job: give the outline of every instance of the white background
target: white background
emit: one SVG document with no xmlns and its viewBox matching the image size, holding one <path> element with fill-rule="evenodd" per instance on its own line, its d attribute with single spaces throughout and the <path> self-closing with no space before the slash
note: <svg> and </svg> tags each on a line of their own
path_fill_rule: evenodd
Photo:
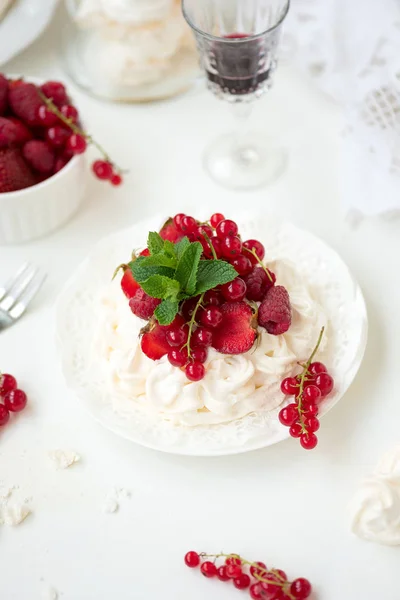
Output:
<svg viewBox="0 0 400 600">
<path fill-rule="evenodd" d="M 398 577 L 400 549 L 382 547 L 359 540 L 350 533 L 347 506 L 358 481 L 370 471 L 382 453 L 399 441 L 400 406 L 398 376 L 400 351 L 399 222 L 371 220 L 352 231 L 342 216 L 338 180 L 340 113 L 287 66 L 278 69 L 275 89 L 257 107 L 253 124 L 280 139 L 290 149 L 290 165 L 284 177 L 271 187 L 252 193 L 232 193 L 215 186 L 201 170 L 202 146 L 230 126 L 228 107 L 201 89 L 167 102 L 138 106 L 106 104 L 84 95 L 71 84 L 70 88 L 86 124 L 115 160 L 131 172 L 119 191 L 90 177 L 86 203 L 73 221 L 50 237 L 25 246 L 0 248 L 0 280 L 4 280 L 27 258 L 48 271 L 48 281 L 26 317 L 0 338 L 0 365 L 3 371 L 15 373 L 29 395 L 29 407 L 0 433 L 0 483 L 20 485 L 20 498 L 32 496 L 32 514 L 19 528 L 0 528 L 0 599 L 5 600 L 39 600 L 54 585 L 63 600 L 225 600 L 249 596 L 217 581 L 210 581 L 184 567 L 183 556 L 188 549 L 234 552 L 285 570 L 291 578 L 306 576 L 313 582 L 319 600 L 399 600 Z M 61 286 L 100 237 L 160 210 L 171 214 L 205 202 L 226 213 L 243 205 L 277 213 L 321 236 L 341 254 L 360 282 L 368 303 L 370 335 L 366 356 L 359 375 L 344 399 L 323 420 L 317 449 L 307 453 L 293 439 L 266 450 L 235 457 L 202 459 L 169 456 L 143 449 L 113 435 L 94 423 L 65 388 L 54 349 L 53 306 Z M 62 77 L 56 53 L 58 35 L 62 22 L 59 18 L 41 40 L 8 65 L 6 71 L 48 78 Z M 55 471 L 46 453 L 54 448 L 73 449 L 83 456 L 81 463 L 66 471 Z M 105 514 L 102 509 L 106 496 L 115 486 L 130 489 L 131 499 L 122 500 L 118 514 Z"/>
</svg>

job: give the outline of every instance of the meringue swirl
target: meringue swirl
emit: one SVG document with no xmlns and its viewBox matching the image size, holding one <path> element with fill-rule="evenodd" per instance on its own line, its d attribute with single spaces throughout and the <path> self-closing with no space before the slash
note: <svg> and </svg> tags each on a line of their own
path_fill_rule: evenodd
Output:
<svg viewBox="0 0 400 600">
<path fill-rule="evenodd" d="M 92 360 L 94 368 L 101 368 L 107 375 L 107 386 L 116 411 L 126 412 L 133 403 L 176 424 L 189 426 L 217 424 L 239 419 L 252 412 L 274 410 L 284 401 L 279 385 L 284 377 L 292 374 L 298 360 L 307 358 L 311 352 L 322 326 L 328 329 L 328 334 L 323 337 L 322 352 L 329 339 L 329 326 L 327 317 L 318 300 L 316 290 L 312 289 L 289 262 L 279 261 L 268 265 L 276 273 L 279 283 L 287 287 L 291 298 L 293 316 L 291 329 L 285 334 L 280 336 L 269 335 L 263 328 L 259 329 L 259 344 L 247 353 L 239 355 L 223 355 L 210 348 L 206 365 L 206 377 L 198 382 L 190 382 L 181 370 L 171 365 L 165 355 L 160 361 L 151 361 L 141 351 L 139 335 L 143 322 L 132 314 L 117 282 L 106 289 L 99 300 L 99 330 L 93 345 Z"/>
</svg>

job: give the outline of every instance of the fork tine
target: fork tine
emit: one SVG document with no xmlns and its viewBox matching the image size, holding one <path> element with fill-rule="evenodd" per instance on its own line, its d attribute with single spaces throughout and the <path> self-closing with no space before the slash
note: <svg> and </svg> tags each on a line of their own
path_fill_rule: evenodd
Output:
<svg viewBox="0 0 400 600">
<path fill-rule="evenodd" d="M 12 307 L 18 300 L 30 283 L 37 275 L 39 271 L 37 268 L 29 267 L 15 282 L 11 288 L 0 303 L 0 308 L 5 311 L 9 311 Z"/>
<path fill-rule="evenodd" d="M 0 286 L 0 301 L 1 301 L 25 272 L 25 271 L 31 267 L 30 263 L 26 262 L 20 267 L 14 277 L 10 278 L 5 284 L 4 286 Z"/>
<path fill-rule="evenodd" d="M 42 286 L 45 281 L 47 276 L 46 274 L 38 275 L 36 270 L 36 276 L 24 290 L 20 296 L 18 301 L 9 312 L 10 316 L 15 320 L 20 318 L 27 308 Z"/>
</svg>

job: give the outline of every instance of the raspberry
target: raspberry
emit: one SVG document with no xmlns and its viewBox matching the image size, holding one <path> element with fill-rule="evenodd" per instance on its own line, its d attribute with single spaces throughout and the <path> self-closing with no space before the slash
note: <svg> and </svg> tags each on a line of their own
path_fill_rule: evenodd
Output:
<svg viewBox="0 0 400 600">
<path fill-rule="evenodd" d="M 44 141 L 38 140 L 30 140 L 25 145 L 23 149 L 23 155 L 25 159 L 35 170 L 41 174 L 48 174 L 52 172 L 55 161 L 55 155 L 49 144 Z"/>
<path fill-rule="evenodd" d="M 16 148 L 6 148 L 4 149 L 0 149 L 0 192 L 10 192 L 23 189 L 33 185 L 36 183 L 35 177 L 24 159 L 20 150 Z"/>
<path fill-rule="evenodd" d="M 69 99 L 64 85 L 62 83 L 54 81 L 49 81 L 40 86 L 40 88 L 43 93 L 47 98 L 51 98 L 56 106 L 61 107 L 69 103 Z"/>
<path fill-rule="evenodd" d="M 268 290 L 275 284 L 276 278 L 275 274 L 268 270 L 271 276 L 272 280 L 269 278 L 263 268 L 257 266 L 245 279 L 247 287 L 246 297 L 250 300 L 255 301 L 261 301 L 265 296 Z"/>
<path fill-rule="evenodd" d="M 160 304 L 161 300 L 151 297 L 146 294 L 142 288 L 139 288 L 136 292 L 133 298 L 130 298 L 129 305 L 133 313 L 140 318 L 146 320 L 150 319 L 152 317 L 157 306 Z"/>
<path fill-rule="evenodd" d="M 42 124 L 38 118 L 38 113 L 39 109 L 43 104 L 39 96 L 36 86 L 30 83 L 23 82 L 17 86 L 10 86 L 8 98 L 10 106 L 15 116 L 17 116 L 27 124 L 33 126 Z"/>
<path fill-rule="evenodd" d="M 252 347 L 256 338 L 256 330 L 253 323 L 254 317 L 253 312 L 249 305 L 244 302 L 234 302 L 221 305 L 222 319 L 220 325 L 213 330 L 213 335 L 212 346 L 218 351 L 224 354 L 240 354 L 249 351 Z"/>
<path fill-rule="evenodd" d="M 0 73 L 0 115 L 4 114 L 6 111 L 8 103 L 8 81 L 4 75 Z"/>
<path fill-rule="evenodd" d="M 15 145 L 23 144 L 24 143 L 32 138 L 32 134 L 22 122 L 17 119 L 0 117 L 0 148 L 7 147 L 14 144 Z"/>
<path fill-rule="evenodd" d="M 259 308 L 258 319 L 259 325 L 265 328 L 269 334 L 278 335 L 285 333 L 289 328 L 291 324 L 291 308 L 289 296 L 287 290 L 282 286 L 276 286 L 270 288 Z"/>
</svg>

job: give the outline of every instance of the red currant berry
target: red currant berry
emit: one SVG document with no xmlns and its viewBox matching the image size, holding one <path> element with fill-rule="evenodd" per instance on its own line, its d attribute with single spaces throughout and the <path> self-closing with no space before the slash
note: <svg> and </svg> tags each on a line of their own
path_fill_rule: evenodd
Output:
<svg viewBox="0 0 400 600">
<path fill-rule="evenodd" d="M 186 350 L 181 350 L 174 348 L 169 351 L 168 355 L 168 359 L 171 365 L 178 368 L 183 367 L 187 364 L 188 360 L 188 355 Z"/>
<path fill-rule="evenodd" d="M 16 412 L 22 411 L 25 407 L 27 403 L 27 396 L 22 390 L 16 389 L 7 393 L 4 398 L 4 404 L 9 411 Z"/>
<path fill-rule="evenodd" d="M 238 277 L 232 281 L 226 284 L 221 287 L 221 291 L 225 299 L 229 302 L 241 301 L 245 297 L 247 289 L 246 283 L 240 278 Z"/>
<path fill-rule="evenodd" d="M 288 377 L 283 380 L 281 384 L 281 390 L 283 394 L 288 395 L 296 395 L 298 392 L 299 387 L 299 383 L 297 381 L 294 377 Z"/>
<path fill-rule="evenodd" d="M 194 382 L 200 381 L 200 380 L 204 378 L 205 374 L 205 368 L 203 364 L 198 362 L 195 362 L 188 364 L 185 369 L 185 372 L 188 379 Z"/>
<path fill-rule="evenodd" d="M 312 591 L 312 587 L 310 583 L 307 579 L 303 578 L 298 578 L 293 581 L 290 587 L 290 592 L 293 597 L 297 600 L 306 600 L 310 596 Z"/>
<path fill-rule="evenodd" d="M 184 561 L 185 559 L 185 563 L 188 567 L 193 568 L 197 567 L 200 563 L 200 557 L 198 553 L 194 551 L 189 551 L 185 556 Z"/>
<path fill-rule="evenodd" d="M 84 137 L 78 134 L 72 134 L 68 139 L 66 143 L 66 148 L 71 151 L 75 154 L 79 154 L 83 153 L 86 149 L 87 147 L 87 143 Z"/>
<path fill-rule="evenodd" d="M 323 363 L 319 362 L 314 362 L 312 363 L 311 363 L 308 370 L 309 370 L 310 374 L 314 375 L 318 375 L 318 374 L 327 372 L 328 371 L 326 367 Z"/>
<path fill-rule="evenodd" d="M 242 562 L 239 556 L 234 555 L 228 556 L 225 561 L 225 564 L 229 566 L 230 565 L 242 566 Z"/>
<path fill-rule="evenodd" d="M 46 131 L 45 138 L 52 146 L 56 148 L 60 148 L 64 147 L 70 135 L 70 131 L 63 127 L 59 125 L 54 125 L 56 126 L 51 127 Z"/>
<path fill-rule="evenodd" d="M 253 577 L 258 576 L 263 576 L 265 573 L 267 568 L 265 564 L 265 563 L 259 561 L 252 565 L 250 567 L 250 573 Z M 259 568 L 258 568 L 254 565 L 258 565 Z"/>
<path fill-rule="evenodd" d="M 275 596 L 280 589 L 280 588 L 277 584 L 279 581 L 278 577 L 272 573 L 268 573 L 263 576 L 265 580 L 260 583 L 262 589 L 266 594 L 268 598 L 275 598 Z"/>
<path fill-rule="evenodd" d="M 182 314 L 186 321 L 190 320 L 196 307 L 199 297 L 194 297 L 196 298 L 191 298 L 187 300 L 183 303 L 181 308 Z"/>
<path fill-rule="evenodd" d="M 285 572 L 283 570 L 279 569 L 273 569 L 273 573 L 275 574 L 279 581 L 284 582 L 282 581 L 287 581 L 287 576 Z"/>
<path fill-rule="evenodd" d="M 202 325 L 214 328 L 220 324 L 222 320 L 222 312 L 218 307 L 214 306 L 210 306 L 205 308 L 200 317 L 200 321 Z"/>
<path fill-rule="evenodd" d="M 168 343 L 172 346 L 182 346 L 186 342 L 188 337 L 188 333 L 187 329 L 175 327 L 170 329 L 166 332 L 166 338 Z"/>
<path fill-rule="evenodd" d="M 242 573 L 239 577 L 235 578 L 233 582 L 235 587 L 238 589 L 242 590 L 247 589 L 250 585 L 251 581 L 249 575 Z"/>
<path fill-rule="evenodd" d="M 117 186 L 121 185 L 122 181 L 122 177 L 121 175 L 117 173 L 113 173 L 112 177 L 111 177 L 110 181 L 113 186 Z"/>
<path fill-rule="evenodd" d="M 320 428 L 320 424 L 318 419 L 314 416 L 310 416 L 305 419 L 304 424 L 308 432 L 315 433 Z"/>
<path fill-rule="evenodd" d="M 227 236 L 222 240 L 221 247 L 222 254 L 225 258 L 230 259 L 240 255 L 242 248 L 242 242 L 238 237 L 234 236 Z"/>
<path fill-rule="evenodd" d="M 211 216 L 210 223 L 213 228 L 216 228 L 219 223 L 225 219 L 224 215 L 220 213 L 216 213 Z"/>
<path fill-rule="evenodd" d="M 190 216 L 186 216 L 182 218 L 182 219 L 180 227 L 181 227 L 181 231 L 186 234 L 194 232 L 197 226 L 196 222 L 194 218 Z"/>
<path fill-rule="evenodd" d="M 279 420 L 282 425 L 289 427 L 296 422 L 299 417 L 298 406 L 294 403 L 293 403 L 281 409 L 279 413 Z"/>
<path fill-rule="evenodd" d="M 73 106 L 71 105 L 63 105 L 60 110 L 63 115 L 68 119 L 69 119 L 74 123 L 76 123 L 78 119 L 78 113 L 77 109 Z"/>
<path fill-rule="evenodd" d="M 109 162 L 102 160 L 97 160 L 92 164 L 92 169 L 96 177 L 101 180 L 110 180 L 113 175 L 113 170 L 112 166 Z"/>
<path fill-rule="evenodd" d="M 332 390 L 334 385 L 334 381 L 332 377 L 327 373 L 322 373 L 318 374 L 315 381 L 315 385 L 319 388 L 321 392 L 321 396 L 324 397 L 328 395 Z"/>
<path fill-rule="evenodd" d="M 185 216 L 185 214 L 183 213 L 179 213 L 173 217 L 173 219 L 175 226 L 178 231 L 181 231 L 181 228 L 182 220 Z"/>
<path fill-rule="evenodd" d="M 65 157 L 58 157 L 55 162 L 54 169 L 54 173 L 56 173 L 62 170 L 68 163 L 70 159 L 69 159 Z"/>
<path fill-rule="evenodd" d="M 229 578 L 234 579 L 239 578 L 242 573 L 242 569 L 240 565 L 232 564 L 230 564 L 226 566 L 226 574 L 227 574 Z"/>
<path fill-rule="evenodd" d="M 300 423 L 296 422 L 292 424 L 289 430 L 289 433 L 291 437 L 295 438 L 299 438 L 303 432 L 303 429 Z"/>
<path fill-rule="evenodd" d="M 232 265 L 240 276 L 245 276 L 251 273 L 253 266 L 251 262 L 248 258 L 241 254 L 235 257 L 230 261 Z"/>
<path fill-rule="evenodd" d="M 195 229 L 195 233 L 196 237 L 199 241 L 207 241 L 205 237 L 206 236 L 210 239 L 213 235 L 213 231 L 209 226 L 205 225 L 201 225 Z"/>
<path fill-rule="evenodd" d="M 300 437 L 300 443 L 303 448 L 309 450 L 314 449 L 317 445 L 318 441 L 317 436 L 313 433 L 303 433 Z"/>
<path fill-rule="evenodd" d="M 260 583 L 256 583 L 252 585 L 251 586 L 249 591 L 251 599 L 254 600 L 261 600 L 266 597 L 265 596 L 265 594 L 263 597 L 263 590 Z"/>
<path fill-rule="evenodd" d="M 191 340 L 193 346 L 200 346 L 207 347 L 211 346 L 212 342 L 212 333 L 210 330 L 203 327 L 199 327 L 201 328 L 196 329 L 192 335 Z"/>
<path fill-rule="evenodd" d="M 217 576 L 219 580 L 225 582 L 225 581 L 229 581 L 230 578 L 228 576 L 226 572 L 226 565 L 223 565 L 219 567 L 217 571 Z"/>
<path fill-rule="evenodd" d="M 303 399 L 311 404 L 314 404 L 318 402 L 321 398 L 321 392 L 319 388 L 314 385 L 308 385 L 304 388 L 303 393 Z"/>
<path fill-rule="evenodd" d="M 317 405 L 315 404 L 311 404 L 307 402 L 303 402 L 302 404 L 302 408 L 305 417 L 314 417 L 318 415 L 319 409 Z"/>
<path fill-rule="evenodd" d="M 222 242 L 218 237 L 214 236 L 211 239 L 211 243 L 214 249 L 217 258 L 221 258 L 222 256 Z"/>
<path fill-rule="evenodd" d="M 218 306 L 222 304 L 223 303 L 223 299 L 220 293 L 214 290 L 209 290 L 211 291 L 206 292 L 204 296 L 204 303 L 207 305 L 211 305 Z"/>
<path fill-rule="evenodd" d="M 2 404 L 0 404 L 0 426 L 4 426 L 8 421 L 10 416 L 9 414 L 9 410 Z"/>
<path fill-rule="evenodd" d="M 257 240 L 251 239 L 243 242 L 243 249 L 249 252 L 244 253 L 250 260 L 253 264 L 257 264 L 258 262 L 254 256 L 252 252 L 255 252 L 258 258 L 261 260 L 265 257 L 265 249 L 263 245 Z"/>
<path fill-rule="evenodd" d="M 205 363 L 207 359 L 208 353 L 205 347 L 202 347 L 198 346 L 200 347 L 195 347 L 191 349 L 191 357 L 193 361 L 200 363 Z"/>
<path fill-rule="evenodd" d="M 4 375 L 0 375 L 0 396 L 2 396 L 11 391 L 17 388 L 17 382 L 15 378 L 11 375 L 9 374 L 2 374 Z"/>
<path fill-rule="evenodd" d="M 201 566 L 201 572 L 205 577 L 210 578 L 211 578 L 217 575 L 217 569 L 214 563 L 213 563 L 209 561 L 205 561 Z"/>
<path fill-rule="evenodd" d="M 228 236 L 236 236 L 238 232 L 238 226 L 234 221 L 230 220 L 223 220 L 218 223 L 216 229 L 216 233 L 219 238 L 223 240 Z"/>
<path fill-rule="evenodd" d="M 50 127 L 54 125 L 58 122 L 58 117 L 44 105 L 40 105 L 37 111 L 37 119 L 41 126 L 42 125 L 48 127 Z"/>
</svg>

